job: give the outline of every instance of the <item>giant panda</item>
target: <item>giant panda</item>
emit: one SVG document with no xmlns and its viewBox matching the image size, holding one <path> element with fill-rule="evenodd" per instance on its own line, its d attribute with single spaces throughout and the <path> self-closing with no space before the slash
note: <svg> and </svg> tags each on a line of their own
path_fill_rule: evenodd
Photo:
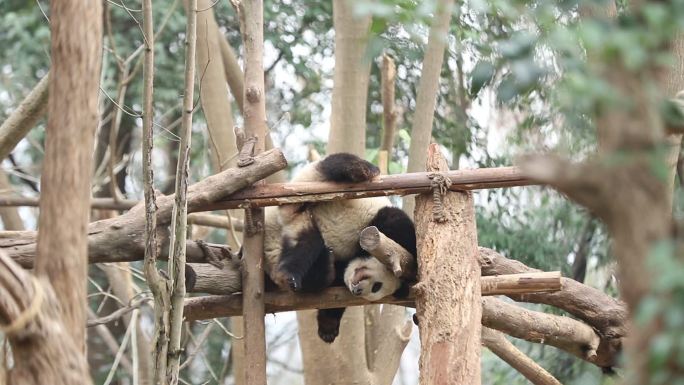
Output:
<svg viewBox="0 0 684 385">
<path fill-rule="evenodd" d="M 344 284 L 353 294 L 371 301 L 378 300 L 389 295 L 404 296 L 408 295 L 408 283 L 399 279 L 382 263 L 362 250 L 359 245 L 359 234 L 365 227 L 376 226 L 379 230 L 402 246 L 416 257 L 416 236 L 413 221 L 400 209 L 393 206 L 386 196 L 359 199 L 284 205 L 279 207 L 267 207 L 265 214 L 265 270 L 276 285 L 283 289 L 316 292 L 334 284 Z M 369 181 L 379 175 L 379 169 L 372 164 L 354 155 L 346 153 L 336 153 L 309 164 L 293 178 L 291 182 L 314 182 L 323 181 L 343 183 L 355 183 Z M 326 342 L 331 343 L 337 337 L 344 308 L 318 310 L 318 335 Z"/>
</svg>

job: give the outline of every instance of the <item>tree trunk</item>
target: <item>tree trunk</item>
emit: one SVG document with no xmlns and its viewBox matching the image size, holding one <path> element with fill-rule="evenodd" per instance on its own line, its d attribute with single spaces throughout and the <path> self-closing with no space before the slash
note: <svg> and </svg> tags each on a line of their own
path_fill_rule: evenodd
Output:
<svg viewBox="0 0 684 385">
<path fill-rule="evenodd" d="M 424 57 L 418 89 L 412 129 L 407 172 L 423 171 L 424 166 L 427 159 L 427 151 L 431 136 L 440 77 L 447 41 L 454 0 L 438 0 L 437 9 L 430 31 L 429 38 Z M 404 210 L 411 216 L 415 205 L 415 199 L 412 195 L 403 199 Z"/>
<path fill-rule="evenodd" d="M 333 344 L 324 344 L 317 335 L 316 311 L 298 311 L 299 334 L 303 360 L 306 385 L 323 385 L 338 383 L 342 378 L 346 384 L 391 384 L 399 364 L 399 360 L 410 335 L 410 328 L 406 329 L 406 309 L 395 306 L 384 306 L 381 313 L 379 304 L 362 307 L 352 307 L 347 309 L 342 319 L 339 335 Z M 353 153 L 361 157 L 365 157 L 365 137 L 367 98 L 370 63 L 365 56 L 371 16 L 360 19 L 353 17 L 353 3 L 343 0 L 334 0 L 333 11 L 335 30 L 335 68 L 332 107 L 331 126 L 327 149 L 328 154 L 341 151 Z"/>
<path fill-rule="evenodd" d="M 38 312 L 33 325 L 46 327 L 41 330 L 27 329 L 24 335 L 10 335 L 15 361 L 11 383 L 24 384 L 87 384 L 91 383 L 85 358 L 86 293 L 87 269 L 87 227 L 90 208 L 90 186 L 93 140 L 98 121 L 98 101 L 102 42 L 102 3 L 73 0 L 65 0 L 51 3 L 51 48 L 52 70 L 49 82 L 48 122 L 46 132 L 45 159 L 41 185 L 43 194 L 40 203 L 39 231 L 35 272 L 39 279 L 34 281 L 33 290 L 26 290 L 25 295 L 35 301 L 39 291 L 48 297 L 44 303 L 45 313 Z M 14 272 L 15 279 L 26 280 L 20 273 Z"/>
<path fill-rule="evenodd" d="M 355 17 L 353 9 L 355 3 L 344 0 L 333 0 L 333 16 L 335 32 L 335 60 L 334 83 L 332 95 L 332 110 L 327 153 L 346 152 L 352 153 L 364 158 L 366 146 L 365 134 L 368 87 L 370 72 L 370 61 L 366 56 L 366 49 L 368 41 L 371 16 L 361 18 Z"/>
<path fill-rule="evenodd" d="M 36 274 L 48 277 L 60 302 L 65 325 L 75 342 L 85 350 L 87 251 L 86 227 L 89 221 L 90 184 L 94 133 L 98 123 L 98 101 L 102 43 L 101 5 L 84 1 L 72 0 L 52 3 L 51 25 L 52 39 L 51 51 L 53 68 L 50 79 L 44 167 L 41 182 L 42 191 L 40 205 L 40 215 L 36 265 Z"/>
<path fill-rule="evenodd" d="M 604 111 L 595 119 L 600 150 L 596 157 L 578 164 L 556 156 L 531 156 L 523 160 L 525 171 L 537 180 L 548 183 L 594 213 L 605 222 L 612 237 L 613 252 L 618 260 L 620 290 L 634 321 L 640 325 L 626 342 L 626 362 L 630 369 L 633 383 L 648 383 L 656 372 L 649 367 L 649 359 L 654 337 L 662 327 L 661 313 L 646 322 L 636 320 L 641 302 L 649 293 L 658 277 L 653 276 L 647 262 L 656 245 L 672 238 L 672 180 L 664 178 L 654 171 L 654 167 L 674 166 L 673 155 L 662 150 L 662 144 L 667 141 L 666 128 L 661 115 L 660 102 L 665 93 L 655 94 L 653 83 L 667 80 L 671 72 L 655 60 L 648 61 L 637 71 L 625 64 L 622 58 L 616 57 L 608 62 L 596 63 L 595 69 L 613 88 L 617 96 L 629 102 Z M 647 5 L 635 2 L 628 8 L 634 19 L 644 24 L 643 17 Z M 676 41 L 663 41 L 658 46 L 659 51 L 650 51 L 651 57 L 665 54 L 667 49 L 681 47 Z M 620 22 L 599 12 L 593 12 L 607 25 L 618 28 Z M 662 372 L 662 381 L 673 382 L 678 374 L 673 367 L 670 372 Z M 619 157 L 621 162 L 613 162 Z"/>
<path fill-rule="evenodd" d="M 416 306 L 421 340 L 420 385 L 461 384 L 480 384 L 480 342 L 482 309 L 480 303 L 480 270 L 478 262 L 477 235 L 473 200 L 471 192 L 445 192 L 436 204 L 434 195 L 423 194 L 417 197 L 415 214 L 418 245 L 418 266 L 419 282 L 416 286 L 417 293 Z M 438 172 L 448 170 L 446 160 L 442 157 L 436 144 L 431 144 L 428 155 L 428 171 Z"/>
<path fill-rule="evenodd" d="M 264 289 L 263 255 L 264 237 L 264 209 L 247 209 L 245 213 L 246 220 L 243 244 L 244 248 L 243 263 L 243 314 L 245 357 L 245 382 L 250 385 L 266 385 L 266 355 L 263 293 Z M 248 137 L 257 137 L 252 156 L 265 150 L 265 138 L 267 131 L 266 122 L 263 59 L 264 49 L 263 26 L 263 0 L 242 0 L 239 4 L 245 59 L 244 104 L 245 132 Z"/>
</svg>

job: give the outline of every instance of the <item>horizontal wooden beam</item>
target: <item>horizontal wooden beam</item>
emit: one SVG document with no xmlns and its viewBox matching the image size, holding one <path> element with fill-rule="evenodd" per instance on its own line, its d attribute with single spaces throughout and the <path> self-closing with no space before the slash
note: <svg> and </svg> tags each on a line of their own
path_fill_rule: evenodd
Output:
<svg viewBox="0 0 684 385">
<path fill-rule="evenodd" d="M 414 296 L 413 289 L 407 298 L 399 299 L 392 297 L 387 297 L 377 302 L 371 302 L 357 296 L 352 295 L 348 289 L 343 287 L 332 287 L 318 293 L 296 293 L 281 291 L 265 293 L 264 300 L 267 313 L 273 313 L 298 310 L 358 306 L 373 303 L 384 303 L 414 307 Z M 481 278 L 482 295 L 496 295 L 512 293 L 551 292 L 561 290 L 561 276 L 559 271 L 552 272 L 528 273 L 485 277 Z M 225 295 L 195 297 L 186 300 L 184 313 L 187 321 L 207 319 L 242 315 L 242 294 Z"/>
<path fill-rule="evenodd" d="M 431 191 L 431 181 L 429 172 L 419 172 L 390 175 L 383 175 L 370 182 L 354 183 L 313 182 L 297 183 L 275 183 L 258 186 L 251 186 L 226 197 L 215 203 L 202 208 L 202 211 L 209 210 L 272 206 L 296 203 L 328 201 L 346 199 L 355 199 L 367 197 L 397 195 L 417 194 Z M 454 191 L 463 190 L 472 190 L 532 185 L 536 183 L 525 177 L 517 167 L 500 167 L 449 171 L 445 173 L 451 181 L 450 189 Z"/>
<path fill-rule="evenodd" d="M 129 200 L 125 199 L 121 200 L 117 200 L 110 198 L 91 198 L 91 208 L 95 209 L 114 210 L 128 210 L 140 202 L 134 200 Z M 37 207 L 39 206 L 39 197 L 7 196 L 0 196 L 0 207 L 16 207 L 20 206 Z"/>
<path fill-rule="evenodd" d="M 253 207 L 276 206 L 285 204 L 360 198 L 379 196 L 417 194 L 428 192 L 431 188 L 430 172 L 420 172 L 380 176 L 371 182 L 353 183 L 310 182 L 302 183 L 276 183 L 247 187 L 214 203 L 191 208 L 191 212 L 196 212 Z M 452 182 L 450 189 L 454 191 L 461 190 L 471 190 L 523 186 L 537 184 L 525 177 L 517 167 L 500 167 L 465 170 L 453 170 L 445 173 Z M 92 208 L 99 209 L 124 210 L 132 208 L 139 202 L 132 200 L 116 200 L 109 198 L 92 198 Z M 0 196 L 0 206 L 38 206 L 39 199 L 32 197 Z"/>
</svg>

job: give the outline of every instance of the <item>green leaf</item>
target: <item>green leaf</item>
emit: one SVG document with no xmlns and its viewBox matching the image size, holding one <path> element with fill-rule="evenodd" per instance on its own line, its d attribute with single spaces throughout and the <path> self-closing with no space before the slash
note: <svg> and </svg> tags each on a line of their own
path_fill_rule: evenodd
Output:
<svg viewBox="0 0 684 385">
<path fill-rule="evenodd" d="M 406 143 L 406 146 L 410 146 L 411 140 L 411 139 L 410 135 L 406 129 L 401 129 L 398 131 L 398 135 L 401 140 L 405 143 Z"/>
<path fill-rule="evenodd" d="M 471 73 L 470 95 L 476 96 L 483 87 L 490 83 L 492 79 L 495 74 L 495 67 L 491 62 L 487 61 L 479 61 L 475 66 Z"/>
</svg>

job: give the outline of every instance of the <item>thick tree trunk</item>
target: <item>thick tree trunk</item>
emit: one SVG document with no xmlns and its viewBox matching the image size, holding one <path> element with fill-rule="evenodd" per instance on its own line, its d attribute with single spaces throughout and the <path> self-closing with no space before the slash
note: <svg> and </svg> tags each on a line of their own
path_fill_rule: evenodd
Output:
<svg viewBox="0 0 684 385">
<path fill-rule="evenodd" d="M 90 185 L 94 132 L 98 123 L 98 101 L 102 42 L 101 5 L 83 1 L 74 0 L 54 2 L 51 9 L 51 27 L 52 37 L 51 56 L 53 65 L 50 80 L 44 168 L 41 183 L 42 189 L 36 265 L 36 275 L 48 277 L 60 302 L 65 325 L 76 344 L 85 349 L 87 253 L 87 241 L 86 230 L 89 220 Z"/>
<path fill-rule="evenodd" d="M 468 192 L 447 192 L 441 196 L 441 207 L 436 203 L 433 195 L 424 194 L 417 197 L 415 213 L 419 256 L 418 265 L 419 282 L 416 286 L 417 294 L 416 305 L 421 341 L 420 370 L 420 384 L 480 384 L 480 322 L 482 311 L 480 304 L 480 272 L 477 256 L 477 235 L 472 194 Z M 436 144 L 431 144 L 428 154 L 428 171 L 446 171 L 448 167 Z"/>
<path fill-rule="evenodd" d="M 10 373 L 10 383 L 23 384 L 86 384 L 91 383 L 85 357 L 86 292 L 87 272 L 87 227 L 90 208 L 90 185 L 93 139 L 98 119 L 98 97 L 101 60 L 102 18 L 101 3 L 73 0 L 65 0 L 51 3 L 51 57 L 53 65 L 49 85 L 48 119 L 40 208 L 39 232 L 35 273 L 40 278 L 32 281 L 11 262 L 4 261 L 5 270 L 13 270 L 14 282 L 20 281 L 29 288 L 22 293 L 25 299 L 22 314 L 31 316 L 23 327 L 9 332 L 15 366 Z M 12 290 L 12 279 L 3 282 L 0 286 Z M 18 318 L 9 317 L 14 325 Z"/>
<path fill-rule="evenodd" d="M 593 158 L 578 164 L 556 156 L 531 156 L 523 160 L 524 169 L 531 177 L 551 185 L 591 211 L 607 225 L 612 237 L 613 252 L 618 260 L 620 290 L 634 321 L 641 324 L 626 342 L 626 362 L 630 369 L 633 383 L 648 383 L 656 372 L 649 367 L 649 352 L 653 345 L 653 339 L 663 324 L 658 314 L 646 323 L 636 321 L 638 309 L 642 301 L 649 293 L 657 278 L 653 276 L 647 262 L 655 245 L 672 238 L 672 180 L 654 171 L 654 165 L 659 169 L 673 166 L 675 157 L 662 148 L 668 139 L 666 127 L 661 116 L 660 102 L 665 93 L 656 94 L 657 89 L 652 85 L 657 82 L 663 83 L 672 73 L 655 60 L 650 60 L 636 70 L 626 65 L 622 58 L 616 57 L 608 62 L 596 63 L 595 69 L 613 87 L 615 94 L 627 102 L 602 111 L 596 122 L 600 152 Z M 627 11 L 640 23 L 644 23 L 643 15 L 648 5 L 634 1 Z M 600 21 L 617 28 L 620 23 L 600 10 L 589 9 L 586 15 L 599 17 Z M 680 47 L 675 41 L 662 41 L 658 46 L 659 51 L 650 51 L 650 57 L 666 54 L 665 50 Z M 674 383 L 678 369 L 670 368 L 673 377 L 663 377 L 662 381 Z M 681 62 L 676 70 L 682 70 Z"/>
</svg>

